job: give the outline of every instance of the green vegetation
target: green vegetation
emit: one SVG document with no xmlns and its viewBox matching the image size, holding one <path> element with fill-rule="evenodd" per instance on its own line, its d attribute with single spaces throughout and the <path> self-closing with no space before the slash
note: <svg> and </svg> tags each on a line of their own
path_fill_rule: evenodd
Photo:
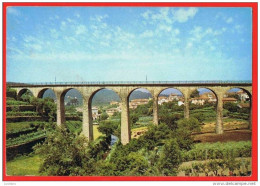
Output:
<svg viewBox="0 0 260 186">
<path fill-rule="evenodd" d="M 30 103 L 23 101 L 12 100 L 14 99 L 10 100 L 7 100 L 6 103 L 8 105 L 29 105 Z"/>
<path fill-rule="evenodd" d="M 42 157 L 41 159 L 38 155 L 32 154 L 31 155 L 25 156 L 21 156 L 16 158 L 12 160 L 7 162 L 7 175 L 18 176 L 31 175 L 36 176 L 40 175 L 39 172 L 39 168 L 42 163 Z"/>
<path fill-rule="evenodd" d="M 7 146 L 8 147 L 16 145 L 19 145 L 27 143 L 35 140 L 38 139 L 45 137 L 46 137 L 46 132 L 42 130 L 39 130 L 39 131 L 27 134 L 20 135 L 19 137 L 15 138 L 8 139 L 6 144 Z"/>
<path fill-rule="evenodd" d="M 115 133 L 118 129 L 118 125 L 110 123 L 103 123 L 99 128 L 106 136 L 100 138 L 86 146 L 86 140 L 78 134 L 72 133 L 65 129 L 58 129 L 53 132 L 42 145 L 35 147 L 37 153 L 43 157 L 44 161 L 43 165 L 40 171 L 43 175 L 128 175 L 177 175 L 177 171 L 179 166 L 182 161 L 181 156 L 181 147 L 185 147 L 186 149 L 190 149 L 192 145 L 191 136 L 192 130 L 197 130 L 198 122 L 195 118 L 191 120 L 180 120 L 178 123 L 178 131 L 175 132 L 169 129 L 168 125 L 162 124 L 157 127 L 155 126 L 150 126 L 148 131 L 138 139 L 131 140 L 130 143 L 124 146 L 119 142 L 109 154 L 109 156 L 105 156 L 109 151 L 110 135 Z M 60 149 L 66 149 L 65 152 Z M 184 126 L 182 122 L 186 123 Z"/>
<path fill-rule="evenodd" d="M 15 99 L 10 97 L 9 101 L 14 103 L 13 108 L 7 114 L 16 116 L 22 113 L 25 115 L 35 115 L 44 116 L 49 118 L 49 122 L 27 122 L 7 123 L 7 130 L 8 134 L 14 134 L 18 136 L 8 138 L 7 143 L 8 148 L 20 145 L 41 138 L 47 138 L 44 142 L 33 147 L 34 153 L 27 156 L 21 156 L 7 162 L 7 173 L 10 175 L 40 175 L 63 176 L 84 176 L 88 175 L 93 176 L 175 176 L 184 171 L 186 176 L 211 175 L 227 175 L 227 170 L 232 174 L 244 167 L 244 169 L 239 175 L 243 176 L 250 175 L 250 161 L 245 160 L 245 158 L 251 157 L 251 141 L 219 143 L 201 143 L 195 144 L 192 134 L 201 132 L 202 123 L 208 121 L 215 119 L 216 115 L 214 104 L 207 103 L 203 106 L 193 105 L 190 106 L 190 119 L 184 119 L 183 114 L 184 106 L 178 106 L 176 101 L 165 103 L 159 106 L 159 126 L 151 125 L 153 117 L 152 100 L 146 105 L 139 105 L 136 109 L 131 110 L 130 119 L 132 133 L 142 129 L 148 131 L 136 139 L 132 139 L 127 145 L 122 145 L 119 138 L 115 145 L 111 146 L 111 134 L 120 137 L 120 113 L 115 113 L 111 118 L 106 114 L 104 108 L 113 108 L 114 105 L 101 108 L 99 112 L 101 116 L 99 121 L 99 125 L 94 125 L 94 141 L 89 143 L 82 133 L 82 121 L 67 121 L 63 127 L 57 129 L 54 122 L 56 115 L 56 106 L 52 99 L 40 99 L 32 98 L 28 93 L 21 97 L 23 98 L 23 104 L 33 105 L 36 111 L 28 111 L 20 112 L 19 105 Z M 231 105 L 227 105 L 225 110 L 226 120 L 231 120 L 238 118 L 244 119 L 248 113 Z M 70 106 L 66 108 L 66 114 L 81 116 L 76 111 L 75 106 Z M 187 167 L 180 165 L 193 161 L 191 165 Z"/>
<path fill-rule="evenodd" d="M 12 112 L 7 112 L 7 116 L 37 116 L 40 114 L 38 112 L 30 111 L 20 112 L 16 112 L 10 111 Z"/>
<path fill-rule="evenodd" d="M 46 122 L 41 122 L 35 121 L 37 122 L 22 122 L 8 123 L 6 126 L 6 132 L 9 133 L 15 133 L 27 130 L 28 128 L 32 128 L 46 125 L 48 123 Z"/>
<path fill-rule="evenodd" d="M 185 161 L 201 160 L 216 159 L 223 159 L 231 155 L 231 153 L 234 158 L 241 157 L 251 157 L 251 151 L 252 147 L 251 145 L 251 141 L 242 141 L 238 142 L 231 142 L 221 143 L 219 142 L 211 144 L 212 143 L 202 143 L 194 145 L 193 149 L 190 150 L 186 152 L 184 152 L 183 157 Z"/>
</svg>

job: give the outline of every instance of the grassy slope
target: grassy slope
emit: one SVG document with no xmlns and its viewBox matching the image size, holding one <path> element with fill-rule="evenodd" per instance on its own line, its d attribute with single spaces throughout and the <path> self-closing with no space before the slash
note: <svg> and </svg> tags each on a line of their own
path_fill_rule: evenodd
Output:
<svg viewBox="0 0 260 186">
<path fill-rule="evenodd" d="M 39 175 L 39 169 L 41 162 L 42 164 L 42 159 L 37 155 L 33 155 L 29 156 L 24 156 L 18 157 L 11 161 L 7 162 L 7 175 L 35 175 L 35 176 Z M 93 127 L 94 131 L 94 139 L 98 138 L 101 134 L 102 135 L 97 129 L 98 126 L 94 125 Z"/>
<path fill-rule="evenodd" d="M 16 176 L 25 175 L 39 175 L 39 169 L 41 162 L 42 164 L 42 159 L 37 155 L 33 155 L 29 157 L 25 156 L 22 156 L 14 159 L 14 160 L 7 162 L 7 175 L 18 175 Z"/>
</svg>

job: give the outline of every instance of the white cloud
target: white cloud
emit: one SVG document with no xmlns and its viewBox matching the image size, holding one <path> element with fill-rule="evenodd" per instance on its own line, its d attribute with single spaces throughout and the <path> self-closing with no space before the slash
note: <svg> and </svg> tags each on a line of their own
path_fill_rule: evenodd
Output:
<svg viewBox="0 0 260 186">
<path fill-rule="evenodd" d="M 104 19 L 110 17 L 106 14 L 104 15 L 97 15 L 93 17 L 90 17 L 90 20 L 93 21 L 98 22 L 102 22 Z"/>
<path fill-rule="evenodd" d="M 80 18 L 80 14 L 78 13 L 77 13 L 74 15 L 78 18 Z"/>
<path fill-rule="evenodd" d="M 150 19 L 149 18 L 152 13 L 152 11 L 148 10 L 141 14 L 142 17 L 146 19 Z"/>
<path fill-rule="evenodd" d="M 141 35 L 141 37 L 148 38 L 149 37 L 153 37 L 154 36 L 154 32 L 150 30 L 148 30 L 144 31 Z"/>
<path fill-rule="evenodd" d="M 59 34 L 56 29 L 50 29 L 51 37 L 56 38 L 58 38 Z"/>
<path fill-rule="evenodd" d="M 81 34 L 86 33 L 87 30 L 85 25 L 80 25 L 76 27 L 76 33 L 75 31 L 76 35 L 80 35 Z"/>
<path fill-rule="evenodd" d="M 159 30 L 169 32 L 172 30 L 172 27 L 168 25 L 164 24 L 160 24 L 158 28 Z"/>
<path fill-rule="evenodd" d="M 20 16 L 21 15 L 20 11 L 19 11 L 16 9 L 12 7 L 7 7 L 7 13 L 15 16 Z"/>
<path fill-rule="evenodd" d="M 39 53 L 42 49 L 42 46 L 38 44 L 25 43 L 24 46 L 29 50 L 38 51 Z"/>
<path fill-rule="evenodd" d="M 188 19 L 193 18 L 196 14 L 198 11 L 198 9 L 196 8 L 192 8 L 184 9 L 186 8 L 181 8 L 176 11 L 174 10 L 171 12 L 173 12 L 173 16 L 174 20 L 175 20 L 181 23 L 188 21 Z"/>
<path fill-rule="evenodd" d="M 24 55 L 23 51 L 20 50 L 14 47 L 7 47 L 7 51 L 12 53 L 16 53 L 20 55 Z"/>
<path fill-rule="evenodd" d="M 234 18 L 230 17 L 226 19 L 226 23 L 229 23 L 233 22 L 233 19 Z"/>
</svg>

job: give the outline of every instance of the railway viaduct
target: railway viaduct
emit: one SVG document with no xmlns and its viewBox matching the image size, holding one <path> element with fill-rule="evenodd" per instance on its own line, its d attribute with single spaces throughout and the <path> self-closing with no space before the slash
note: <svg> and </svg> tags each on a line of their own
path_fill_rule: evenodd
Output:
<svg viewBox="0 0 260 186">
<path fill-rule="evenodd" d="M 74 89 L 78 90 L 81 94 L 83 98 L 83 119 L 82 132 L 90 141 L 93 140 L 93 126 L 91 106 L 92 99 L 96 92 L 102 89 L 110 89 L 117 93 L 121 100 L 121 139 L 122 144 L 126 144 L 130 141 L 131 135 L 129 117 L 129 96 L 135 89 L 144 88 L 151 92 L 153 103 L 153 121 L 155 125 L 158 125 L 158 98 L 160 93 L 165 89 L 172 88 L 179 90 L 184 95 L 184 114 L 185 118 L 189 118 L 189 101 L 191 93 L 198 88 L 206 88 L 212 91 L 215 95 L 217 99 L 216 116 L 216 126 L 215 130 L 217 134 L 223 134 L 223 98 L 225 93 L 232 88 L 239 88 L 245 91 L 250 96 L 250 130 L 252 125 L 251 122 L 252 108 L 251 104 L 252 100 L 252 83 L 248 81 L 181 81 L 170 82 L 168 81 L 164 82 L 146 81 L 144 82 L 102 82 L 60 83 L 32 83 L 15 85 L 11 85 L 12 88 L 16 89 L 18 99 L 29 89 L 36 98 L 41 98 L 46 90 L 49 89 L 53 90 L 57 99 L 57 125 L 60 126 L 65 123 L 65 114 L 64 99 L 65 95 L 69 90 Z"/>
</svg>

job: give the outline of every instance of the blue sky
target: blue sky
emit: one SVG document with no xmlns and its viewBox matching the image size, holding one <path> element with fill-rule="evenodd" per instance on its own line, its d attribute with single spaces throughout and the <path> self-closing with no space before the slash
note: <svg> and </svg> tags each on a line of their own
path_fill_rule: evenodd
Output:
<svg viewBox="0 0 260 186">
<path fill-rule="evenodd" d="M 163 8 L 91 7 L 9 7 L 7 11 L 7 81 L 24 82 L 54 82 L 56 76 L 56 81 L 60 82 L 77 81 L 143 81 L 147 78 L 151 81 L 202 80 L 251 80 L 252 72 L 252 16 L 250 8 Z"/>
</svg>

